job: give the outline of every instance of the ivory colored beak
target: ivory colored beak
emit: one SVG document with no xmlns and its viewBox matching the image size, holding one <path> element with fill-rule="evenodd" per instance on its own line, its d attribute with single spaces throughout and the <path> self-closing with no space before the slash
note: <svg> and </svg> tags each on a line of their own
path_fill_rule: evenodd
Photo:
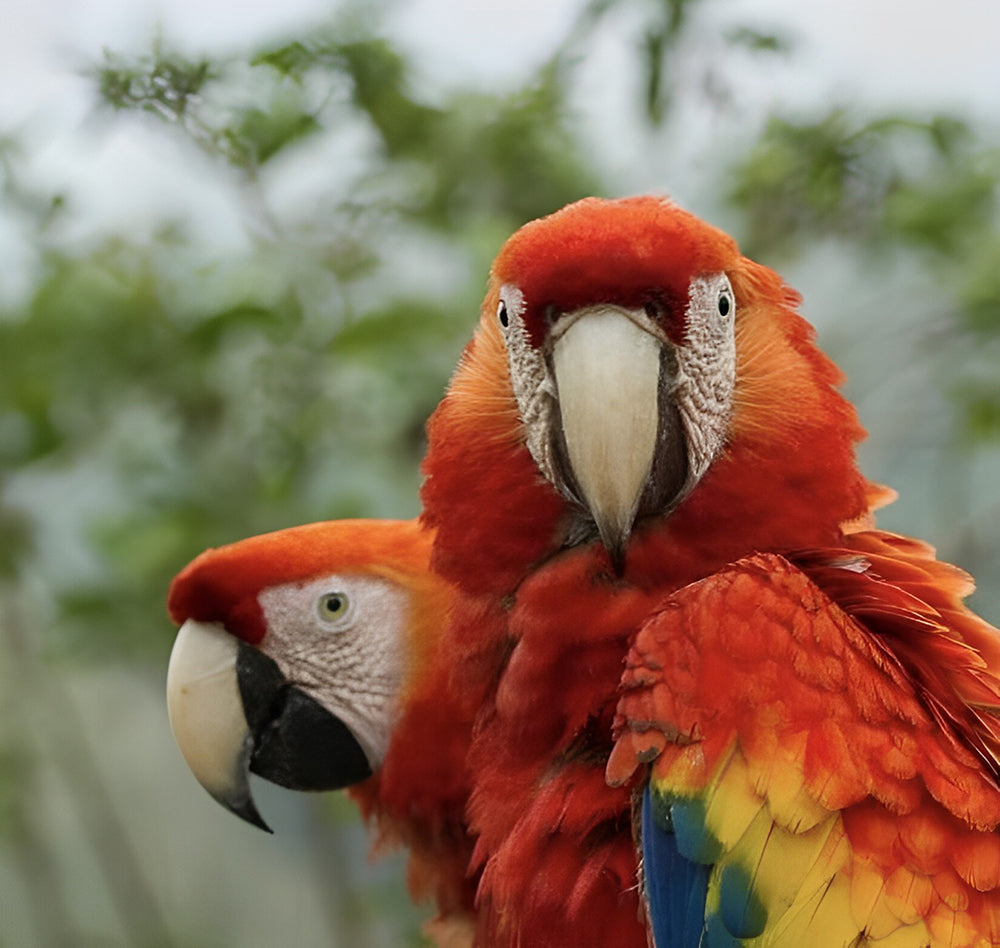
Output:
<svg viewBox="0 0 1000 948">
<path fill-rule="evenodd" d="M 659 420 L 658 403 L 661 343 L 616 306 L 602 305 L 588 308 L 554 342 L 552 361 L 568 459 L 573 475 L 614 563 L 621 568 L 627 543 L 656 450 Z"/>
<path fill-rule="evenodd" d="M 253 741 L 246 719 L 237 679 L 238 641 L 217 624 L 188 620 L 181 626 L 172 651 L 167 672 L 167 702 L 169 719 L 175 739 L 193 775 L 211 796 L 230 811 L 268 832 L 272 832 L 259 814 L 251 796 L 248 773 Z"/>
</svg>

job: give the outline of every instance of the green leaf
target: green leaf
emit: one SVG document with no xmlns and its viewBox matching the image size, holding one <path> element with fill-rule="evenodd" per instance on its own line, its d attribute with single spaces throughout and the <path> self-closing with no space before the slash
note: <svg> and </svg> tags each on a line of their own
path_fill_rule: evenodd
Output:
<svg viewBox="0 0 1000 948">
<path fill-rule="evenodd" d="M 250 60 L 251 66 L 267 66 L 275 70 L 281 75 L 301 82 L 306 71 L 316 64 L 317 58 L 316 53 L 302 42 L 295 40 L 282 46 L 259 53 Z"/>
<path fill-rule="evenodd" d="M 249 155 L 254 164 L 263 165 L 286 147 L 320 130 L 321 126 L 314 115 L 301 109 L 276 107 L 266 111 L 258 108 L 245 110 L 230 130 L 231 142 Z"/>
</svg>

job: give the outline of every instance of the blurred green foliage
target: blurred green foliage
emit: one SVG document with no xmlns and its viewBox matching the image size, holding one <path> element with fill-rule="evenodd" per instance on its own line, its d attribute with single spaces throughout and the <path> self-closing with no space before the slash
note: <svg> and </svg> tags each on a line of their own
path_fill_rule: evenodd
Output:
<svg viewBox="0 0 1000 948">
<path fill-rule="evenodd" d="M 66 469 L 98 457 L 115 495 L 110 509 L 87 524 L 90 542 L 102 553 L 103 574 L 59 593 L 61 648 L 109 649 L 116 657 L 151 646 L 161 656 L 168 643 L 149 622 L 150 602 L 161 598 L 171 575 L 195 550 L 244 535 L 312 519 L 367 515 L 414 515 L 425 422 L 472 326 L 493 236 L 597 188 L 559 115 L 562 97 L 556 69 L 508 95 L 459 92 L 438 108 L 421 105 L 407 89 L 405 62 L 382 38 L 296 42 L 258 52 L 246 63 L 189 62 L 159 49 L 131 60 L 109 54 L 95 77 L 101 96 L 113 109 L 151 112 L 246 182 L 247 218 L 262 217 L 266 226 L 242 255 L 193 260 L 178 227 L 165 227 L 146 245 L 115 236 L 82 254 L 48 247 L 27 310 L 0 323 L 0 379 L 13 437 L 3 447 L 12 469 L 37 464 Z M 375 137 L 357 174 L 291 220 L 276 221 L 258 177 L 279 154 L 311 137 L 349 135 L 359 124 Z M 430 278 L 415 286 L 394 286 L 395 257 L 426 241 L 431 244 Z M 253 105 L 230 104 L 249 69 L 259 95 Z M 7 550 L 30 539 L 23 529 L 2 537 Z"/>
<path fill-rule="evenodd" d="M 0 141 L 0 209 L 26 223 L 38 256 L 28 296 L 0 313 L 0 585 L 11 605 L 5 630 L 14 655 L 8 701 L 31 696 L 23 683 L 56 667 L 114 664 L 162 669 L 171 640 L 162 605 L 170 577 L 199 550 L 258 532 L 329 517 L 416 515 L 423 427 L 474 324 L 489 262 L 502 240 L 521 223 L 587 194 L 616 192 L 581 135 L 573 87 L 599 33 L 629 23 L 627 38 L 641 72 L 634 112 L 637 125 L 666 139 L 685 95 L 715 109 L 730 98 L 718 49 L 700 33 L 697 0 L 594 0 L 584 5 L 546 63 L 508 88 L 451 88 L 430 96 L 416 92 L 413 62 L 380 31 L 377 18 L 350 8 L 330 24 L 237 56 L 184 57 L 158 41 L 147 54 L 108 53 L 92 72 L 95 101 L 117 123 L 143 121 L 190 155 L 191 167 L 218 184 L 221 170 L 245 224 L 242 243 L 222 247 L 195 241 L 186 220 L 164 220 L 147 238 L 121 233 L 81 243 L 61 239 L 61 225 L 74 215 L 73 197 L 56 182 L 50 194 L 24 186 L 21 171 L 30 159 L 11 136 Z M 871 115 L 859 108 L 820 107 L 811 115 L 769 114 L 717 189 L 747 252 L 770 263 L 794 260 L 826 241 L 851 245 L 873 259 L 906 258 L 935 274 L 949 313 L 942 344 L 929 358 L 1000 347 L 1000 237 L 997 210 L 1000 152 L 985 131 L 963 117 Z M 1000 375 L 971 359 L 951 359 L 942 375 L 974 445 L 1000 438 Z M 32 852 L 29 745 L 6 732 L 0 738 L 0 837 L 22 854 Z M 722 39 L 729 56 L 794 56 L 794 45 L 780 33 L 736 22 Z M 329 154 L 336 156 L 307 201 L 279 200 L 281 184 Z M 114 857 L 94 853 L 114 890 Z M 131 926 L 156 928 L 155 910 Z"/>
<path fill-rule="evenodd" d="M 974 440 L 996 438 L 1000 432 L 1000 372 L 975 373 L 970 365 L 956 364 L 946 356 L 960 349 L 970 337 L 996 360 L 1000 357 L 1000 147 L 994 137 L 963 118 L 941 114 L 922 119 L 898 116 L 866 117 L 858 112 L 838 107 L 812 118 L 770 117 L 754 147 L 735 167 L 728 200 L 746 216 L 744 248 L 759 259 L 778 260 L 799 254 L 819 241 L 833 238 L 848 242 L 878 260 L 907 255 L 931 274 L 950 315 L 947 330 L 954 342 L 937 353 L 951 378 L 944 383 L 963 410 L 966 434 Z"/>
</svg>

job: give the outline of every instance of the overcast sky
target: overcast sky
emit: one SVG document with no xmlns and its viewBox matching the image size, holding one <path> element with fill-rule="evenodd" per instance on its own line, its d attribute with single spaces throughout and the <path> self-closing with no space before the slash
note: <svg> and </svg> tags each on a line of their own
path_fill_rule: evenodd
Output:
<svg viewBox="0 0 1000 948">
<path fill-rule="evenodd" d="M 712 16 L 748 19 L 789 28 L 799 38 L 806 56 L 801 64 L 815 82 L 866 89 L 879 96 L 920 101 L 930 99 L 995 108 L 1000 88 L 1000 58 L 997 54 L 1000 5 L 990 0 L 769 0 L 709 0 Z M 191 48 L 232 48 L 321 17 L 331 4 L 318 0 L 99 0 L 4 0 L 0 48 L 0 116 L 22 115 L 61 90 L 60 82 L 72 75 L 76 60 L 96 56 L 102 47 L 139 48 L 161 23 L 167 36 Z M 445 76 L 498 76 L 519 69 L 525 60 L 543 56 L 581 0 L 397 0 L 393 17 L 401 32 L 430 53 L 428 61 Z"/>
<path fill-rule="evenodd" d="M 319 0 L 4 0 L 0 38 L 0 132 L 12 130 L 28 142 L 32 174 L 40 185 L 69 191 L 82 226 L 134 228 L 178 201 L 195 205 L 204 225 L 225 230 L 225 207 L 210 190 L 191 199 L 192 183 L 171 145 L 151 140 L 136 122 L 94 134 L 92 89 L 81 73 L 100 58 L 102 49 L 143 52 L 159 28 L 169 44 L 195 55 L 234 52 L 321 20 L 331 5 Z M 794 58 L 755 68 L 744 77 L 752 100 L 761 107 L 854 99 L 873 106 L 964 109 L 993 121 L 1000 96 L 1000 4 L 989 0 L 772 0 L 705 0 L 698 14 L 720 31 L 736 22 L 781 30 L 796 42 Z M 582 0 L 396 0 L 388 24 L 394 39 L 419 54 L 420 80 L 431 86 L 473 82 L 503 84 L 549 54 Z M 617 19 L 595 42 L 595 52 L 579 77 L 576 108 L 596 148 L 606 148 L 615 180 L 634 190 L 656 188 L 690 202 L 692 190 L 677 171 L 687 167 L 683 153 L 669 166 L 644 164 L 621 107 L 635 41 L 627 17 Z M 11 239 L 5 226 L 0 207 L 0 251 Z"/>
</svg>

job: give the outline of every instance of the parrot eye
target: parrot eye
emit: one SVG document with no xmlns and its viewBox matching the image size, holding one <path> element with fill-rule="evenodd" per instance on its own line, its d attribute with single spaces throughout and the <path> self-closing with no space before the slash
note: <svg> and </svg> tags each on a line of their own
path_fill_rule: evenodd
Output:
<svg viewBox="0 0 1000 948">
<path fill-rule="evenodd" d="M 509 318 L 506 303 L 502 300 L 498 303 L 497 313 L 497 317 L 502 327 L 507 328 L 509 324 Z"/>
<path fill-rule="evenodd" d="M 331 592 L 321 596 L 318 601 L 317 607 L 320 618 L 326 621 L 333 621 L 342 618 L 347 612 L 349 605 L 349 600 L 346 594 L 339 592 Z"/>
<path fill-rule="evenodd" d="M 734 307 L 731 291 L 727 288 L 720 293 L 718 301 L 718 312 L 723 317 L 729 316 Z"/>
</svg>

